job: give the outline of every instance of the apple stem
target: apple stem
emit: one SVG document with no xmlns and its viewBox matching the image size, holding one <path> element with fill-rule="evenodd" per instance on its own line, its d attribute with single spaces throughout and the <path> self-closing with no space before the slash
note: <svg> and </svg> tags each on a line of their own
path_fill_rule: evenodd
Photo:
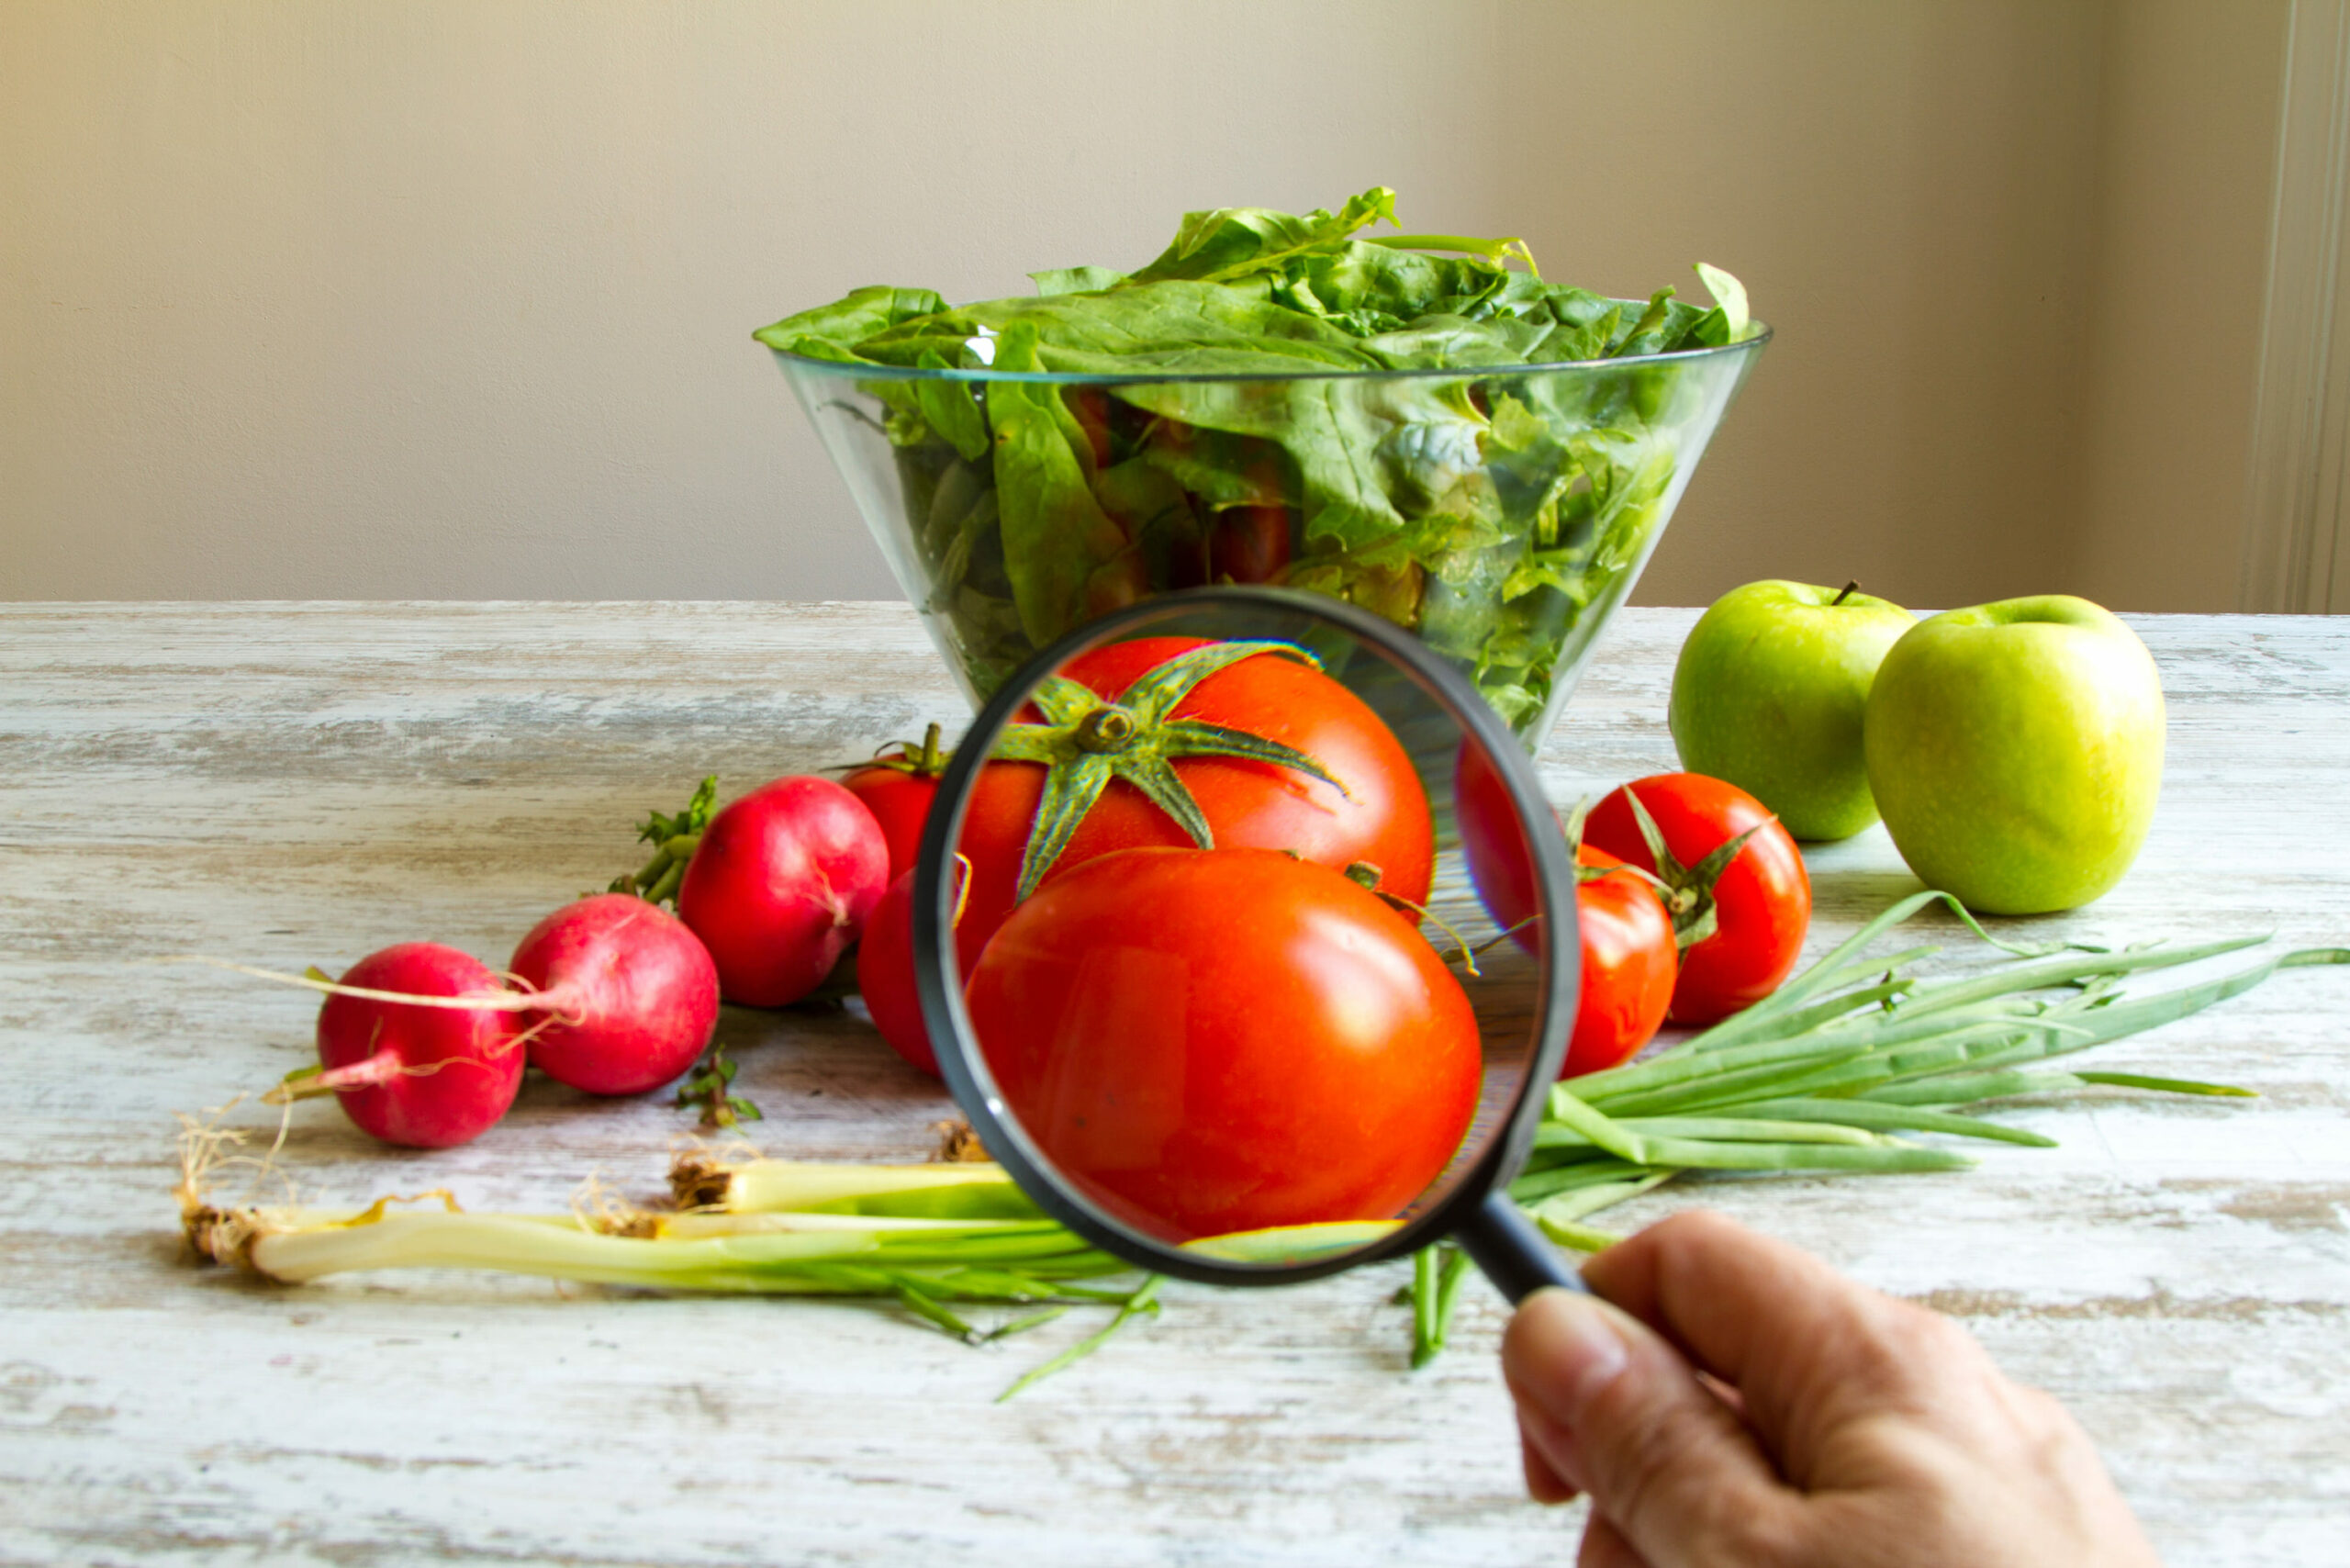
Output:
<svg viewBox="0 0 2350 1568">
<path fill-rule="evenodd" d="M 1849 596 L 1859 590 L 1861 586 L 1857 580 L 1850 580 L 1831 602 L 1830 608 L 1841 605 Z"/>
</svg>

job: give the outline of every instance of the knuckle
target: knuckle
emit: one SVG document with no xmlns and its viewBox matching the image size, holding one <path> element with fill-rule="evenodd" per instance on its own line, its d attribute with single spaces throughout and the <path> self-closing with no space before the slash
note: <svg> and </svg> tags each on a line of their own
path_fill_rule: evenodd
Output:
<svg viewBox="0 0 2350 1568">
<path fill-rule="evenodd" d="M 1707 1260 L 1719 1257 L 1741 1232 L 1736 1223 L 1718 1212 L 1702 1208 L 1680 1211 L 1641 1231 L 1634 1239 L 1649 1250 L 1659 1282 L 1692 1282 L 1705 1275 Z M 1673 1287 L 1666 1282 L 1661 1287 L 1669 1293 Z"/>
<path fill-rule="evenodd" d="M 2083 1445 L 2086 1438 L 2069 1412 L 2056 1398 L 2037 1387 L 2009 1383 L 2008 1387 L 2010 1402 L 2022 1433 L 2023 1441 L 2042 1473 L 2053 1473 L 2075 1457 L 2076 1450 Z"/>
<path fill-rule="evenodd" d="M 1959 1323 L 1937 1312 L 1908 1303 L 1897 1303 L 1896 1338 L 1909 1353 L 1939 1362 L 1974 1362 L 1982 1360 L 1976 1341 Z"/>
<path fill-rule="evenodd" d="M 1695 1208 L 1677 1212 L 1649 1228 L 1660 1245 L 1670 1249 L 1703 1251 L 1725 1237 L 1740 1231 L 1736 1223 L 1719 1212 L 1705 1208 Z"/>
<path fill-rule="evenodd" d="M 1857 1364 L 1871 1383 L 1885 1389 L 1902 1390 L 1946 1383 L 1954 1372 L 1972 1371 L 1985 1361 L 1979 1347 L 1963 1327 L 1937 1312 L 1890 1297 L 1879 1297 L 1876 1310 L 1871 1314 L 1866 1331 L 1856 1337 L 1852 1349 Z"/>
</svg>

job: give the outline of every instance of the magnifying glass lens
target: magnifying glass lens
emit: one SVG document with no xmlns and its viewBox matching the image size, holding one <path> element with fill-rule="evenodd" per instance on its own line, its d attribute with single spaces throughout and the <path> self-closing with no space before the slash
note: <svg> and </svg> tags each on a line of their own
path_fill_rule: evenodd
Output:
<svg viewBox="0 0 2350 1568">
<path fill-rule="evenodd" d="M 1199 1277 L 1263 1280 L 1318 1271 L 1432 1239 L 1521 1160 L 1573 1013 L 1573 955 L 1553 953 L 1554 902 L 1573 896 L 1548 807 L 1516 744 L 1469 685 L 1404 633 L 1337 605 L 1259 590 L 1221 590 L 1136 607 L 1049 651 L 997 695 L 957 751 L 935 806 L 915 901 L 917 960 L 941 1066 L 988 1146 L 1052 1212 L 1136 1261 Z"/>
</svg>

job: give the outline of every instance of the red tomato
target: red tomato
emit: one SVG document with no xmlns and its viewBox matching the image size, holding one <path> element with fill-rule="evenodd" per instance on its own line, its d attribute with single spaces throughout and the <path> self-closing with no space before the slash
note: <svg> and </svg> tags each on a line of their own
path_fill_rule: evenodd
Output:
<svg viewBox="0 0 2350 1568">
<path fill-rule="evenodd" d="M 1483 1078 L 1478 1024 L 1462 988 L 1408 918 L 1335 869 L 1259 849 L 1141 849 L 1094 858 L 1055 878 L 1013 913 L 979 957 L 967 996 L 981 1047 L 1012 1113 L 1062 1173 L 1125 1220 L 1171 1241 L 1281 1226 L 1393 1217 L 1442 1173 L 1472 1122 Z"/>
<path fill-rule="evenodd" d="M 1218 756 L 1178 757 L 1171 763 L 1209 823 L 1216 846 L 1288 850 L 1333 868 L 1365 860 L 1381 867 L 1382 890 L 1416 903 L 1427 902 L 1433 862 L 1433 829 L 1427 795 L 1405 751 L 1376 713 L 1338 681 L 1292 657 L 1270 653 L 1244 659 L 1201 680 L 1172 711 L 1172 716 L 1214 722 L 1278 741 L 1315 757 L 1347 792 L 1272 763 Z M 959 846 L 974 867 L 964 924 L 985 939 L 1011 911 L 1046 772 L 1039 763 L 990 763 L 973 788 Z M 1180 825 L 1129 783 L 1113 780 L 1054 865 L 1055 877 L 1113 851 L 1147 846 L 1190 847 L 1193 842 Z M 1070 663 L 1066 676 L 1113 700 L 1146 671 L 1203 643 L 1197 638 L 1145 638 L 1097 649 Z"/>
<path fill-rule="evenodd" d="M 1580 866 L 1614 871 L 1578 884 L 1576 897 L 1582 952 L 1582 975 L 1574 1029 L 1560 1077 L 1565 1078 L 1605 1070 L 1628 1060 L 1656 1035 L 1673 999 L 1680 961 L 1671 919 L 1653 887 L 1622 868 L 1624 861 L 1587 844 L 1577 850 Z"/>
<path fill-rule="evenodd" d="M 914 981 L 911 938 L 912 870 L 895 878 L 867 918 L 856 957 L 857 987 L 875 1025 L 887 1043 L 910 1064 L 933 1076 L 939 1076 L 934 1050 L 928 1037 Z"/>
<path fill-rule="evenodd" d="M 1084 613 L 1090 619 L 1102 617 L 1141 600 L 1153 591 L 1147 564 L 1139 551 L 1131 546 L 1095 570 L 1088 578 L 1083 592 Z"/>
<path fill-rule="evenodd" d="M 1561 1077 L 1579 1075 L 1620 1064 L 1652 1038 L 1664 1020 L 1674 992 L 1680 958 L 1671 918 L 1654 887 L 1628 871 L 1579 880 L 1576 896 L 1582 972 L 1574 1026 Z M 1535 951 L 1539 936 L 1526 924 L 1537 912 L 1533 867 L 1500 776 L 1483 749 L 1464 742 L 1456 767 L 1457 816 L 1472 880 L 1494 924 L 1515 933 L 1520 946 Z M 1625 864 L 1616 857 L 1586 844 L 1578 848 L 1579 866 L 1602 870 Z"/>
<path fill-rule="evenodd" d="M 878 765 L 858 769 L 845 777 L 844 786 L 863 801 L 879 826 L 887 846 L 890 875 L 893 879 L 912 868 L 917 857 L 922 830 L 937 787 L 937 778 Z"/>
<path fill-rule="evenodd" d="M 909 870 L 893 880 L 867 920 L 856 958 L 857 987 L 878 1032 L 907 1062 L 934 1077 L 940 1077 L 934 1048 L 929 1039 L 915 983 L 911 938 L 912 872 Z M 968 924 L 957 928 L 957 946 L 962 974 L 968 975 L 981 945 Z"/>
<path fill-rule="evenodd" d="M 1675 1022 L 1698 1025 L 1718 1020 L 1769 996 L 1786 979 L 1799 956 L 1810 913 L 1810 889 L 1804 862 L 1792 838 L 1759 800 L 1732 785 L 1704 775 L 1683 773 L 1643 778 L 1611 793 L 1592 812 L 1585 827 L 1586 841 L 1647 870 L 1660 869 L 1638 826 L 1626 793 L 1635 790 L 1678 866 L 1689 868 L 1750 828 L 1754 834 L 1722 870 L 1711 891 L 1718 929 L 1684 950 L 1670 1015 Z"/>
<path fill-rule="evenodd" d="M 897 757 L 885 753 L 874 762 L 847 773 L 842 783 L 865 804 L 879 826 L 889 850 L 889 875 L 892 880 L 912 868 L 917 858 L 920 836 L 947 757 L 938 749 L 939 725 L 932 724 L 922 747 L 905 742 Z"/>
</svg>

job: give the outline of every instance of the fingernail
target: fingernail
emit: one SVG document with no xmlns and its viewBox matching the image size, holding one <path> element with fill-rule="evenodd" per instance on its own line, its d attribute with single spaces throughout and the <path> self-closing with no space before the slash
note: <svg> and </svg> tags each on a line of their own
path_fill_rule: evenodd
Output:
<svg viewBox="0 0 2350 1568">
<path fill-rule="evenodd" d="M 1593 1398 L 1628 1368 L 1628 1349 L 1609 1318 L 1608 1309 L 1593 1298 L 1548 1288 L 1526 1299 L 1505 1341 L 1505 1372 L 1513 1387 L 1553 1423 L 1570 1429 L 1578 1425 Z"/>
</svg>

